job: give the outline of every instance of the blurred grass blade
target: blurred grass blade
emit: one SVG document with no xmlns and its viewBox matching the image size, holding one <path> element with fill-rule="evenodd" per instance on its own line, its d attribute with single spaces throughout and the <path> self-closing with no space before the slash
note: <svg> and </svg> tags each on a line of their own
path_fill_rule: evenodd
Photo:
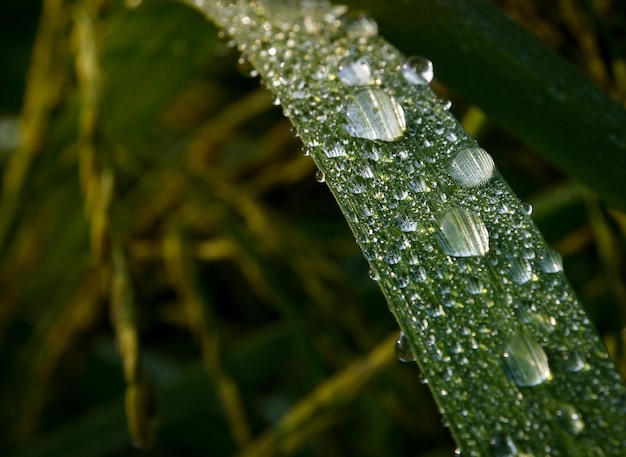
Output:
<svg viewBox="0 0 626 457">
<path fill-rule="evenodd" d="M 124 375 L 127 385 L 125 397 L 125 402 L 129 431 L 134 444 L 141 448 L 148 448 L 152 446 L 156 438 L 156 416 L 152 389 L 141 366 L 140 361 L 138 331 L 136 322 L 134 296 L 126 264 L 125 256 L 121 246 L 117 240 L 112 241 L 112 269 L 110 298 L 111 302 L 111 318 L 116 334 L 118 346 L 122 361 Z"/>
<path fill-rule="evenodd" d="M 401 51 L 428 56 L 434 63 L 437 77 L 469 102 L 478 106 L 487 114 L 578 181 L 596 192 L 611 205 L 626 211 L 626 111 L 578 71 L 516 23 L 506 17 L 499 8 L 487 0 L 461 0 L 452 2 L 439 0 L 411 0 L 400 2 L 368 1 L 346 1 L 351 6 L 370 9 L 380 24 L 381 33 L 392 42 L 397 42 Z"/>
<path fill-rule="evenodd" d="M 196 274 L 183 245 L 182 235 L 176 229 L 172 229 L 164 242 L 164 257 L 170 281 L 176 291 L 183 306 L 188 328 L 201 348 L 203 360 L 207 372 L 216 384 L 216 389 L 225 412 L 234 440 L 240 448 L 250 440 L 250 432 L 241 397 L 233 378 L 226 373 L 222 365 L 220 344 L 217 333 L 217 326 L 209 311 L 205 309 L 205 303 L 195 283 Z"/>
<path fill-rule="evenodd" d="M 238 454 L 239 457 L 266 457 L 295 453 L 300 446 L 311 440 L 315 433 L 320 431 L 317 427 L 310 429 L 309 424 L 319 422 L 327 427 L 333 424 L 332 415 L 335 409 L 351 400 L 361 392 L 363 386 L 395 359 L 393 347 L 398 335 L 394 334 L 380 342 L 365 358 L 356 361 L 342 371 L 323 382 L 310 394 L 302 399 L 287 412 L 276 425 L 251 443 Z"/>
</svg>

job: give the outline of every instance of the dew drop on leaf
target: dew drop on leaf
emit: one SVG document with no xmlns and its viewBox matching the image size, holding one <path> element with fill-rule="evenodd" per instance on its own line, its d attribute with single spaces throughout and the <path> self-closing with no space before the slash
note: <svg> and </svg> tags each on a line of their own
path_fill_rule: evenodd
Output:
<svg viewBox="0 0 626 457">
<path fill-rule="evenodd" d="M 495 457 L 515 457 L 519 455 L 519 453 L 516 445 L 510 436 L 502 434 L 498 434 L 489 440 L 490 450 L 490 454 Z"/>
<path fill-rule="evenodd" d="M 542 270 L 547 273 L 556 273 L 562 271 L 563 269 L 562 257 L 557 251 L 550 249 L 545 251 L 541 259 L 540 265 Z"/>
<path fill-rule="evenodd" d="M 409 83 L 417 85 L 427 85 L 432 81 L 434 74 L 433 66 L 431 61 L 421 56 L 414 56 L 407 58 L 400 68 L 403 76 Z"/>
<path fill-rule="evenodd" d="M 467 257 L 483 255 L 489 251 L 489 234 L 481 218 L 472 211 L 455 208 L 446 213 L 441 222 L 440 227 L 441 231 L 438 238 L 442 247 L 447 254 L 456 257 Z"/>
<path fill-rule="evenodd" d="M 527 259 L 521 258 L 516 258 L 511 261 L 511 265 L 509 269 L 510 275 L 512 280 L 516 283 L 521 285 L 527 283 L 531 279 L 532 275 L 532 268 L 530 264 Z"/>
<path fill-rule="evenodd" d="M 533 211 L 533 207 L 530 203 L 524 202 L 523 202 L 521 206 L 523 211 L 526 215 L 531 216 Z"/>
<path fill-rule="evenodd" d="M 569 404 L 564 404 L 559 406 L 555 413 L 558 421 L 569 434 L 577 435 L 585 428 L 585 424 L 581 414 L 576 409 L 576 408 Z"/>
<path fill-rule="evenodd" d="M 563 354 L 563 358 L 565 369 L 569 372 L 574 373 L 589 369 L 589 366 L 586 361 L 584 354 L 579 351 L 572 350 L 574 351 L 568 351 Z"/>
<path fill-rule="evenodd" d="M 348 104 L 346 110 L 347 123 L 343 126 L 349 134 L 355 137 L 373 140 L 393 141 L 403 136 L 406 130 L 406 123 L 403 109 L 395 98 L 378 88 L 366 88 L 358 92 L 354 98 Z"/>
<path fill-rule="evenodd" d="M 416 358 L 414 353 L 410 346 L 408 339 L 404 333 L 405 332 L 401 332 L 396 341 L 394 347 L 394 351 L 397 358 L 402 362 L 415 362 Z"/>
<path fill-rule="evenodd" d="M 491 156 L 483 149 L 479 147 L 470 147 L 462 150 L 457 154 L 450 164 L 448 171 L 450 175 L 460 187 L 474 187 L 482 185 L 488 182 L 493 176 L 495 165 Z"/>
<path fill-rule="evenodd" d="M 374 281 L 378 281 L 380 280 L 380 276 L 378 272 L 376 270 L 372 269 L 370 269 L 369 272 L 369 277 Z"/>
<path fill-rule="evenodd" d="M 362 57 L 356 58 L 348 57 L 340 63 L 338 75 L 341 81 L 348 86 L 368 86 L 372 81 L 371 68 L 366 58 Z"/>
<path fill-rule="evenodd" d="M 341 16 L 339 20 L 348 36 L 356 38 L 361 37 L 370 37 L 378 35 L 378 25 L 374 19 L 367 13 L 363 11 L 351 11 Z"/>
<path fill-rule="evenodd" d="M 324 144 L 323 151 L 325 156 L 329 158 L 335 158 L 345 156 L 346 154 L 345 146 L 342 143 L 334 141 L 328 141 Z"/>
<path fill-rule="evenodd" d="M 510 380 L 519 386 L 535 386 L 540 384 L 551 377 L 551 372 L 546 354 L 542 347 L 533 339 L 527 335 L 519 334 L 511 338 L 506 345 L 502 355 L 503 365 L 506 373 Z"/>
</svg>

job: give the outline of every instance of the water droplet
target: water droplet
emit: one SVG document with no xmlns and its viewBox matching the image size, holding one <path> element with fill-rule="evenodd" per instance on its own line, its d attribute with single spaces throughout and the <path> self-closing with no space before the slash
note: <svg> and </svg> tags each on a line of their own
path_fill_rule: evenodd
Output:
<svg viewBox="0 0 626 457">
<path fill-rule="evenodd" d="M 537 342 L 527 335 L 519 334 L 510 339 L 506 346 L 502 355 L 506 374 L 516 385 L 524 387 L 529 386 L 535 386 L 540 384 L 551 377 L 551 373 L 546 353 L 543 349 Z"/>
<path fill-rule="evenodd" d="M 490 450 L 491 455 L 495 457 L 516 457 L 519 455 L 517 447 L 510 436 L 502 434 L 498 434 L 489 440 Z"/>
<path fill-rule="evenodd" d="M 557 251 L 549 249 L 550 250 L 545 251 L 541 259 L 540 265 L 542 270 L 547 273 L 556 273 L 562 271 L 563 269 L 562 257 Z"/>
<path fill-rule="evenodd" d="M 584 421 L 581 414 L 571 405 L 567 404 L 559 406 L 555 413 L 559 422 L 567 431 L 573 435 L 577 435 L 584 429 L 585 425 Z"/>
<path fill-rule="evenodd" d="M 516 283 L 521 285 L 527 283 L 531 279 L 532 275 L 532 269 L 530 264 L 527 259 L 521 258 L 516 258 L 511 261 L 511 265 L 509 269 L 510 274 L 512 280 Z"/>
<path fill-rule="evenodd" d="M 396 357 L 402 362 L 415 362 L 416 358 L 414 353 L 410 346 L 408 339 L 404 333 L 405 332 L 401 332 L 395 343 L 394 349 Z"/>
<path fill-rule="evenodd" d="M 370 269 L 369 272 L 369 277 L 374 281 L 379 281 L 380 277 L 379 273 L 375 270 L 374 269 Z"/>
<path fill-rule="evenodd" d="M 367 13 L 363 11 L 353 11 L 345 14 L 340 17 L 340 21 L 344 28 L 348 36 L 357 38 L 360 37 L 371 37 L 378 34 L 378 26 L 375 20 Z"/>
<path fill-rule="evenodd" d="M 315 178 L 319 183 L 324 183 L 325 181 L 325 175 L 322 170 L 318 170 L 316 173 Z"/>
<path fill-rule="evenodd" d="M 398 226 L 401 231 L 406 232 L 414 232 L 417 228 L 417 222 L 407 217 L 404 217 L 399 221 Z"/>
<path fill-rule="evenodd" d="M 465 287 L 468 292 L 473 295 L 483 293 L 484 289 L 483 282 L 479 279 L 471 277 L 468 277 L 465 284 Z"/>
<path fill-rule="evenodd" d="M 573 350 L 563 353 L 563 358 L 566 370 L 572 373 L 579 372 L 590 368 L 586 361 L 586 358 L 582 352 Z"/>
<path fill-rule="evenodd" d="M 416 177 L 416 178 L 410 181 L 408 185 L 410 189 L 414 191 L 415 192 L 419 193 L 427 191 L 428 189 L 427 183 L 423 177 Z"/>
<path fill-rule="evenodd" d="M 489 250 L 489 234 L 481 218 L 473 212 L 466 210 L 457 208 L 449 211 L 443 218 L 440 225 L 441 232 L 439 238 L 440 243 L 445 252 L 449 255 L 456 257 L 466 257 L 482 255 L 486 254 Z"/>
<path fill-rule="evenodd" d="M 521 205 L 523 211 L 526 215 L 531 216 L 533 211 L 533 207 L 530 203 L 524 202 Z"/>
<path fill-rule="evenodd" d="M 354 98 L 348 104 L 346 112 L 347 123 L 343 126 L 349 134 L 355 137 L 376 140 L 392 141 L 403 136 L 406 129 L 406 123 L 403 109 L 394 98 L 381 89 L 375 88 L 367 88 L 358 92 Z"/>
<path fill-rule="evenodd" d="M 325 156 L 329 158 L 335 158 L 345 156 L 346 154 L 345 146 L 341 143 L 333 140 L 331 140 L 324 143 L 323 151 Z"/>
<path fill-rule="evenodd" d="M 450 165 L 448 171 L 450 175 L 457 183 L 460 187 L 473 187 L 482 185 L 486 183 L 493 177 L 495 166 L 493 159 L 485 150 L 479 147 L 470 147 L 460 151 L 453 160 Z"/>
<path fill-rule="evenodd" d="M 402 75 L 409 83 L 417 85 L 428 85 L 432 80 L 434 76 L 433 66 L 431 61 L 421 56 L 413 56 L 406 59 L 401 68 Z"/>
<path fill-rule="evenodd" d="M 402 257 L 400 253 L 396 251 L 392 250 L 393 251 L 389 251 L 384 257 L 384 260 L 387 264 L 392 265 L 398 264 L 401 261 Z"/>
<path fill-rule="evenodd" d="M 350 192 L 356 195 L 361 194 L 365 192 L 367 188 L 367 183 L 366 179 L 360 176 L 354 176 L 350 181 L 350 186 L 349 188 Z"/>
<path fill-rule="evenodd" d="M 348 86 L 368 86 L 372 81 L 371 69 L 368 61 L 363 57 L 356 58 L 348 57 L 340 63 L 338 75 L 341 81 Z"/>
</svg>

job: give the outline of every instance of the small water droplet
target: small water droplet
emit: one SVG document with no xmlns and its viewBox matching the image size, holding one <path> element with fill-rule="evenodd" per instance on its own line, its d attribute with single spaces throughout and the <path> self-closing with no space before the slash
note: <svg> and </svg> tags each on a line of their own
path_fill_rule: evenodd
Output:
<svg viewBox="0 0 626 457">
<path fill-rule="evenodd" d="M 324 143 L 323 151 L 325 156 L 329 158 L 335 158 L 345 156 L 346 154 L 345 146 L 340 142 L 333 140 L 329 140 Z"/>
<path fill-rule="evenodd" d="M 423 177 L 416 177 L 416 178 L 410 181 L 408 185 L 410 189 L 414 191 L 415 192 L 419 193 L 427 191 L 428 189 L 427 183 Z"/>
<path fill-rule="evenodd" d="M 586 361 L 586 358 L 582 352 L 573 350 L 563 353 L 563 360 L 565 365 L 565 369 L 569 372 L 574 373 L 579 372 L 590 368 Z"/>
<path fill-rule="evenodd" d="M 557 251 L 550 249 L 545 251 L 541 259 L 540 265 L 542 270 L 547 273 L 556 273 L 562 271 L 563 269 L 562 257 Z"/>
<path fill-rule="evenodd" d="M 523 334 L 518 334 L 510 339 L 504 349 L 503 356 L 503 363 L 506 374 L 516 385 L 524 387 L 538 385 L 551 377 L 551 372 L 546 354 L 542 347 L 532 338 Z"/>
<path fill-rule="evenodd" d="M 470 147 L 460 151 L 451 162 L 448 171 L 450 175 L 457 183 L 460 187 L 474 187 L 482 185 L 486 183 L 493 177 L 495 166 L 493 159 L 485 150 L 479 147 Z"/>
<path fill-rule="evenodd" d="M 375 20 L 367 13 L 363 11 L 352 11 L 342 15 L 339 19 L 344 28 L 344 29 L 348 36 L 357 38 L 360 37 L 371 37 L 378 34 L 378 26 Z"/>
<path fill-rule="evenodd" d="M 533 211 L 533 207 L 530 203 L 524 202 L 521 204 L 522 210 L 526 215 L 531 216 Z"/>
<path fill-rule="evenodd" d="M 479 279 L 471 277 L 468 277 L 465 284 L 466 289 L 470 294 L 474 295 L 482 293 L 484 291 L 484 287 L 482 281 Z"/>
<path fill-rule="evenodd" d="M 417 222 L 407 217 L 405 217 L 400 220 L 398 224 L 398 228 L 403 232 L 412 232 L 416 231 L 417 227 Z"/>
<path fill-rule="evenodd" d="M 581 415 L 572 405 L 566 404 L 559 406 L 555 413 L 559 422 L 565 429 L 565 430 L 573 435 L 577 435 L 584 429 L 585 425 L 584 421 Z"/>
<path fill-rule="evenodd" d="M 517 447 L 511 437 L 507 435 L 502 434 L 498 434 L 489 440 L 490 450 L 491 455 L 495 457 L 518 457 L 519 453 Z"/>
<path fill-rule="evenodd" d="M 355 137 L 373 140 L 393 141 L 403 136 L 406 129 L 406 123 L 403 109 L 394 98 L 381 89 L 375 88 L 367 88 L 358 92 L 354 98 L 348 103 L 346 111 L 347 124 L 343 126 L 349 134 Z"/>
<path fill-rule="evenodd" d="M 516 283 L 521 285 L 527 283 L 532 277 L 532 268 L 530 264 L 527 259 L 521 258 L 516 258 L 511 261 L 511 265 L 509 269 L 510 274 L 512 280 Z"/>
<path fill-rule="evenodd" d="M 416 358 L 413 351 L 410 346 L 408 339 L 404 333 L 405 332 L 401 332 L 395 343 L 394 349 L 396 357 L 402 362 L 415 362 Z"/>
<path fill-rule="evenodd" d="M 350 179 L 350 184 L 349 188 L 350 192 L 356 195 L 361 194 L 365 192 L 367 188 L 367 183 L 366 179 L 360 176 L 355 176 Z"/>
<path fill-rule="evenodd" d="M 380 276 L 378 272 L 376 270 L 372 269 L 370 269 L 369 272 L 369 277 L 374 281 L 378 281 L 380 280 Z"/>
<path fill-rule="evenodd" d="M 421 56 L 413 56 L 406 59 L 401 68 L 402 75 L 409 83 L 417 85 L 428 85 L 432 80 L 434 76 L 433 66 L 431 61 Z"/>
<path fill-rule="evenodd" d="M 348 86 L 368 86 L 372 81 L 372 75 L 370 65 L 366 58 L 362 57 L 357 58 L 349 57 L 340 62 L 338 75 L 341 81 Z"/>
<path fill-rule="evenodd" d="M 322 170 L 318 170 L 316 173 L 315 178 L 319 183 L 324 183 L 325 181 L 325 175 Z"/>
<path fill-rule="evenodd" d="M 387 264 L 392 265 L 398 264 L 401 261 L 402 257 L 400 253 L 394 250 L 390 250 L 392 251 L 387 252 L 385 256 L 384 255 L 384 260 Z"/>
<path fill-rule="evenodd" d="M 482 255 L 486 254 L 489 250 L 489 234 L 481 218 L 471 211 L 456 208 L 449 211 L 443 218 L 440 225 L 441 232 L 439 238 L 440 243 L 445 252 L 449 255 L 456 257 L 466 257 Z"/>
</svg>

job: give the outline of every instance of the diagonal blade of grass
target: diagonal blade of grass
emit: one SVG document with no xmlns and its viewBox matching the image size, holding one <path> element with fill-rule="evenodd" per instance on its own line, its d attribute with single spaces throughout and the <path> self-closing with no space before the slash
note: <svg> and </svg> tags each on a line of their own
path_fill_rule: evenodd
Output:
<svg viewBox="0 0 626 457">
<path fill-rule="evenodd" d="M 295 8 L 279 1 L 226 3 L 194 2 L 229 33 L 257 69 L 291 118 L 312 157 L 347 218 L 381 288 L 417 360 L 462 452 L 470 456 L 528 453 L 558 455 L 618 454 L 626 448 L 624 400 L 626 389 L 563 274 L 560 255 L 550 250 L 529 217 L 529 210 L 515 197 L 494 168 L 490 157 L 477 146 L 415 72 L 413 64 L 377 35 L 377 25 L 364 14 L 348 14 L 323 2 L 309 2 L 306 8 Z"/>
</svg>

